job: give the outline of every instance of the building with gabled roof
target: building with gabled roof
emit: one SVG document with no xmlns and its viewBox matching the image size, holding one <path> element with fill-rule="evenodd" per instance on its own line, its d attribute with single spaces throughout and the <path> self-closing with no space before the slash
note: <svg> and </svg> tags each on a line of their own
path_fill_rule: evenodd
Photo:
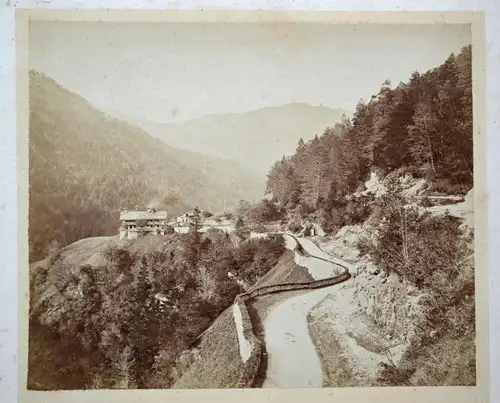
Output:
<svg viewBox="0 0 500 403">
<path fill-rule="evenodd" d="M 120 220 L 121 224 L 120 229 L 120 239 L 126 238 L 129 239 L 135 239 L 141 236 L 150 234 L 159 235 L 165 235 L 167 223 L 167 211 L 156 211 L 153 207 L 148 207 L 146 211 L 131 211 L 125 210 L 120 213 Z"/>
</svg>

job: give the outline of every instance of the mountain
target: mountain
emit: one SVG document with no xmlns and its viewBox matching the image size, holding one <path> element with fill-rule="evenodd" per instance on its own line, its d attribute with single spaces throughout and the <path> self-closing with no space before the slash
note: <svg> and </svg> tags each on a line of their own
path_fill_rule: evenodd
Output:
<svg viewBox="0 0 500 403">
<path fill-rule="evenodd" d="M 175 124 L 167 123 L 156 123 L 134 118 L 129 118 L 133 123 L 170 146 L 187 149 L 196 152 L 221 158 L 232 159 L 261 175 L 267 174 L 273 162 L 280 159 L 284 155 L 294 154 L 300 137 L 307 141 L 317 135 L 322 134 L 328 126 L 332 126 L 340 121 L 343 114 L 351 115 L 343 110 L 297 103 L 293 103 L 282 106 L 264 108 L 242 114 L 230 114 L 212 115 Z"/>
<path fill-rule="evenodd" d="M 241 167 L 238 163 L 178 149 L 168 146 L 144 131 L 118 119 L 112 118 L 91 106 L 84 98 L 63 88 L 52 79 L 40 73 L 30 72 L 30 127 L 29 131 L 30 161 L 30 251 L 33 257 L 41 258 L 52 240 L 65 245 L 87 236 L 110 235 L 117 232 L 119 210 L 124 207 L 142 206 L 153 201 L 163 202 L 167 197 L 169 214 L 177 214 L 197 204 L 204 209 L 212 211 L 221 211 L 225 204 L 235 204 L 242 198 L 252 200 L 263 194 L 264 179 Z"/>
</svg>

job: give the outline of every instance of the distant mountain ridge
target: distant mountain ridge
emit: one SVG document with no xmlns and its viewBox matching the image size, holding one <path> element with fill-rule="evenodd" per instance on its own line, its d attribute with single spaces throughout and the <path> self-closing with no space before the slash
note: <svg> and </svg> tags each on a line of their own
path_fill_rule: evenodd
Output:
<svg viewBox="0 0 500 403">
<path fill-rule="evenodd" d="M 170 147 L 142 130 L 120 120 L 111 118 L 95 108 L 82 97 L 65 89 L 52 79 L 40 73 L 30 72 L 30 126 L 29 130 L 30 166 L 30 248 L 37 257 L 42 257 L 50 240 L 56 240 L 60 244 L 65 245 L 85 237 L 118 233 L 118 211 L 124 207 L 144 206 L 151 201 L 162 201 L 168 196 L 172 200 L 168 209 L 170 215 L 180 213 L 197 204 L 202 208 L 211 211 L 221 211 L 225 205 L 234 205 L 241 199 L 253 200 L 263 194 L 264 179 L 239 166 L 237 162 L 218 159 Z"/>
<path fill-rule="evenodd" d="M 220 158 L 233 160 L 261 175 L 266 175 L 273 163 L 284 155 L 294 154 L 300 137 L 306 141 L 312 139 L 316 134 L 321 135 L 326 128 L 340 122 L 343 114 L 350 116 L 348 111 L 320 106 L 313 106 L 302 103 L 291 103 L 282 106 L 268 107 L 251 111 L 246 113 L 235 113 L 216 115 L 210 115 L 178 123 L 159 123 L 151 122 L 135 117 L 120 117 L 140 127 L 147 132 L 170 146 Z"/>
</svg>

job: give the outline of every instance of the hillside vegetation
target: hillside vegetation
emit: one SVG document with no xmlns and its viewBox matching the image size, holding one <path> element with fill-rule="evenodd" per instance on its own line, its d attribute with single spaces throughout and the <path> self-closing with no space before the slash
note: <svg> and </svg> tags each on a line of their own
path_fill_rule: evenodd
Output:
<svg viewBox="0 0 500 403">
<path fill-rule="evenodd" d="M 389 81 L 383 84 L 379 93 L 373 96 L 368 102 L 360 101 L 352 119 L 346 120 L 307 142 L 299 141 L 295 154 L 277 161 L 268 174 L 267 193 L 271 194 L 278 208 L 286 210 L 290 216 L 298 218 L 308 217 L 320 222 L 327 231 L 334 231 L 347 224 L 354 224 L 367 217 L 364 198 L 349 199 L 348 195 L 364 190 L 364 185 L 373 171 L 384 177 L 390 173 L 396 177 L 408 173 L 418 178 L 425 178 L 430 185 L 428 191 L 438 194 L 464 194 L 472 187 L 473 177 L 472 128 L 471 47 L 467 46 L 456 56 L 452 54 L 441 66 L 424 73 L 414 72 L 407 83 L 401 83 L 392 90 Z"/>
<path fill-rule="evenodd" d="M 242 286 L 250 286 L 278 262 L 285 249 L 282 238 L 248 240 L 235 247 L 227 235 L 217 231 L 209 231 L 205 236 L 192 229 L 187 235 L 173 234 L 165 237 L 149 236 L 133 241 L 118 241 L 114 238 L 102 238 L 97 244 L 90 239 L 69 246 L 33 269 L 31 284 L 29 388 L 40 390 L 94 388 L 156 388 L 169 387 L 177 379 L 174 364 L 183 358 L 178 355 L 194 343 L 196 339 L 232 302 L 235 296 L 243 290 Z"/>
<path fill-rule="evenodd" d="M 139 206 L 143 209 L 150 201 L 166 205 L 170 214 L 180 213 L 197 204 L 208 211 L 222 211 L 225 202 L 229 205 L 243 198 L 253 199 L 261 195 L 264 187 L 262 179 L 233 162 L 204 156 L 170 147 L 141 130 L 122 121 L 114 119 L 95 109 L 83 98 L 63 88 L 50 78 L 35 72 L 30 72 L 29 177 L 30 181 L 29 226 L 30 253 L 31 261 L 42 259 L 53 240 L 61 246 L 67 245 L 79 239 L 92 236 L 112 235 L 118 232 L 118 213 L 121 208 Z"/>
</svg>

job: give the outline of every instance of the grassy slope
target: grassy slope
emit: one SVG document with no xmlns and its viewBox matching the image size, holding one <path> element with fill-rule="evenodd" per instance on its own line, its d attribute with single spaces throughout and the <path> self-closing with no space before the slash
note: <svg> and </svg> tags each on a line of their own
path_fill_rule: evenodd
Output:
<svg viewBox="0 0 500 403">
<path fill-rule="evenodd" d="M 240 358 L 238 342 L 236 331 L 233 320 L 232 309 L 229 308 L 217 318 L 213 325 L 202 339 L 199 348 L 200 358 L 192 364 L 174 385 L 173 388 L 177 389 L 200 388 L 232 388 L 236 387 L 239 375 L 243 369 L 243 364 Z"/>
<path fill-rule="evenodd" d="M 476 386 L 476 374 L 475 335 L 471 332 L 458 339 L 447 336 L 442 337 L 439 341 L 425 351 L 421 356 L 417 357 L 413 365 L 417 369 L 410 378 L 410 384 L 414 386 Z"/>
<path fill-rule="evenodd" d="M 284 283 L 285 282 L 305 282 L 313 280 L 306 269 L 296 265 L 294 261 L 294 256 L 292 252 L 287 250 L 273 270 L 271 270 L 258 281 L 255 285 L 255 287 Z"/>
</svg>

